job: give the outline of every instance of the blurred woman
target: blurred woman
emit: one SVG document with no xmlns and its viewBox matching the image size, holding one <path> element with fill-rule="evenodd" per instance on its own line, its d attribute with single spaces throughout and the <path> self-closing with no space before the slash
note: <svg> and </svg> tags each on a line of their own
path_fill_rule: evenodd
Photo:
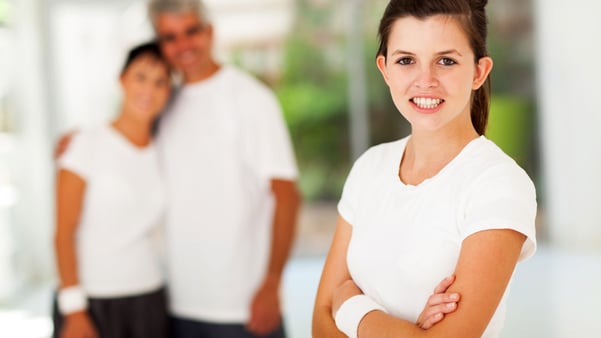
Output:
<svg viewBox="0 0 601 338">
<path fill-rule="evenodd" d="M 69 146 L 59 158 L 56 192 L 57 204 L 57 218 L 55 244 L 60 284 L 54 313 L 55 337 L 66 338 L 164 338 L 167 334 L 166 298 L 164 288 L 164 279 L 155 234 L 164 212 L 164 193 L 151 131 L 153 123 L 164 107 L 170 94 L 170 70 L 156 43 L 147 43 L 134 48 L 130 51 L 120 76 L 120 82 L 123 92 L 123 101 L 118 117 L 109 124 L 77 132 L 69 142 Z"/>
</svg>

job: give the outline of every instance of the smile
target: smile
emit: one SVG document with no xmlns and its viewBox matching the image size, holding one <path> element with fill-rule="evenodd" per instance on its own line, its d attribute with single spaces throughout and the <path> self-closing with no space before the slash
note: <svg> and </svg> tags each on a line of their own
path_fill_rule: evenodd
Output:
<svg viewBox="0 0 601 338">
<path fill-rule="evenodd" d="M 420 108 L 425 109 L 431 109 L 436 108 L 439 104 L 443 102 L 445 100 L 434 98 L 415 97 L 410 100 Z"/>
</svg>

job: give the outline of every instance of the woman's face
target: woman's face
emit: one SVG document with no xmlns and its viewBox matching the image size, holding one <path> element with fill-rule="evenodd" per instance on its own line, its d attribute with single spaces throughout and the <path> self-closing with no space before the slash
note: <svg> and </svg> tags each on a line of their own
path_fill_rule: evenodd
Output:
<svg viewBox="0 0 601 338">
<path fill-rule="evenodd" d="M 421 20 L 411 16 L 398 19 L 393 25 L 388 40 L 388 56 L 377 56 L 377 65 L 390 89 L 391 95 L 396 107 L 412 126 L 412 132 L 433 132 L 447 130 L 473 130 L 470 115 L 471 93 L 482 85 L 492 66 L 492 60 L 487 57 L 480 59 L 477 64 L 466 34 L 456 19 L 448 16 L 436 15 Z"/>
<path fill-rule="evenodd" d="M 120 79 L 124 93 L 124 109 L 127 114 L 132 114 L 132 118 L 145 122 L 152 121 L 163 109 L 166 103 L 170 93 L 170 84 L 169 71 L 165 63 L 151 56 L 146 56 L 142 55 L 132 62 L 125 70 Z"/>
</svg>

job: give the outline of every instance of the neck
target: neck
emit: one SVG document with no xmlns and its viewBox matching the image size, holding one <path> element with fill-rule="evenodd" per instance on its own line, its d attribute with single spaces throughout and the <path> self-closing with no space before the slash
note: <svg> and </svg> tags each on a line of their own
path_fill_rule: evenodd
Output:
<svg viewBox="0 0 601 338">
<path fill-rule="evenodd" d="M 219 64 L 215 63 L 214 61 L 210 61 L 210 62 L 207 66 L 197 70 L 191 71 L 182 71 L 183 75 L 184 83 L 189 84 L 200 82 L 209 78 L 215 74 L 221 68 Z"/>
<path fill-rule="evenodd" d="M 130 142 L 136 146 L 141 147 L 147 146 L 150 142 L 151 138 L 151 131 L 152 121 L 144 121 L 128 117 L 132 114 L 126 114 L 123 110 L 118 118 L 114 122 L 113 120 L 112 126 L 129 140 Z"/>
<path fill-rule="evenodd" d="M 399 175 L 402 181 L 411 184 L 419 184 L 424 180 L 435 175 L 458 155 L 465 146 L 471 141 L 477 138 L 478 134 L 472 128 L 464 131 L 452 130 L 454 131 L 432 133 L 426 132 L 413 132 L 407 143 L 399 170 Z"/>
</svg>

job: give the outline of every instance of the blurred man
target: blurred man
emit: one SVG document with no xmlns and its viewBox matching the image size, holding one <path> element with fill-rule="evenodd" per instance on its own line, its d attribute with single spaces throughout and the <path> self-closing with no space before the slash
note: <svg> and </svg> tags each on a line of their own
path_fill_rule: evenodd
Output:
<svg viewBox="0 0 601 338">
<path fill-rule="evenodd" d="M 218 64 L 212 55 L 213 29 L 201 0 L 150 0 L 149 13 L 164 55 L 181 77 L 182 83 L 172 104 L 160 122 L 158 141 L 168 194 L 166 227 L 169 295 L 174 337 L 284 337 L 279 294 L 283 269 L 291 248 L 300 198 L 296 188 L 297 171 L 292 147 L 279 104 L 272 92 L 254 78 L 230 66 Z"/>
</svg>

